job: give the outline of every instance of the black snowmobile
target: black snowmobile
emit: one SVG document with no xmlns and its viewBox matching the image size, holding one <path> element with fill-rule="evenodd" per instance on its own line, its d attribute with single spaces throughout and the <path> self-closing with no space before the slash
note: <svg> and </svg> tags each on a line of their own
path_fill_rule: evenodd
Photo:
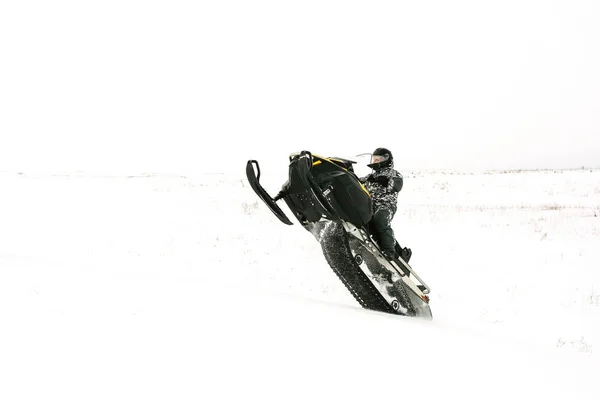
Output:
<svg viewBox="0 0 600 400">
<path fill-rule="evenodd" d="M 353 167 L 354 161 L 338 158 L 321 157 L 306 151 L 289 156 L 289 178 L 275 198 L 271 197 L 260 184 L 260 168 L 257 160 L 248 160 L 246 174 L 252 188 L 278 218 L 285 224 L 293 225 L 276 202 L 282 198 L 303 227 L 312 233 L 321 245 L 324 256 L 333 270 L 362 307 L 384 312 L 432 319 L 429 303 L 429 288 L 414 272 L 402 256 L 402 249 L 396 241 L 396 256 L 389 259 L 384 256 L 376 240 L 369 232 L 369 222 L 373 215 L 373 207 L 370 195 L 354 173 Z"/>
</svg>

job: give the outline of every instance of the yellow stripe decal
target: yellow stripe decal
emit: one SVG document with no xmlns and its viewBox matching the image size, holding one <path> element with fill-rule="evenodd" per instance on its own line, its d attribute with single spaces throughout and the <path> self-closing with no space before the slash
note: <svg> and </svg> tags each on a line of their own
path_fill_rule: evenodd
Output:
<svg viewBox="0 0 600 400">
<path fill-rule="evenodd" d="M 359 183 L 364 192 L 370 197 L 371 197 L 370 194 L 362 183 L 359 180 Z"/>
</svg>

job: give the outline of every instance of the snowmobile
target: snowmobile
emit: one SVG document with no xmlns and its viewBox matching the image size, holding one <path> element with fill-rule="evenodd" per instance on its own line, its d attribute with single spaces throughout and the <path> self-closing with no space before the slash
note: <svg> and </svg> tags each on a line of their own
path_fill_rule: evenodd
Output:
<svg viewBox="0 0 600 400">
<path fill-rule="evenodd" d="M 396 240 L 396 256 L 388 258 L 383 254 L 375 236 L 369 230 L 369 223 L 373 215 L 373 206 L 371 197 L 354 172 L 353 165 L 357 162 L 341 158 L 319 156 L 306 151 L 289 155 L 289 179 L 284 183 L 280 192 L 273 199 L 260 184 L 260 168 L 257 160 L 248 160 L 246 168 L 247 179 L 255 192 L 282 223 L 289 225 L 293 224 L 276 202 L 283 199 L 301 225 L 315 236 L 329 265 L 345 286 L 363 308 L 400 315 L 432 319 L 429 294 L 431 289 L 414 271 L 407 261 L 400 256 L 403 250 Z"/>
</svg>

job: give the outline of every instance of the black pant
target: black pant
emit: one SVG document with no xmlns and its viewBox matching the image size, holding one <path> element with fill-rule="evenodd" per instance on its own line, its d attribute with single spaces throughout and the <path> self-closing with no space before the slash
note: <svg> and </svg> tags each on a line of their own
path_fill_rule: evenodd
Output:
<svg viewBox="0 0 600 400">
<path fill-rule="evenodd" d="M 391 226 L 391 222 L 396 211 L 386 208 L 380 208 L 376 210 L 370 223 L 370 228 L 377 239 L 382 250 L 383 251 L 389 251 L 393 253 L 395 252 L 395 239 L 393 230 Z"/>
</svg>

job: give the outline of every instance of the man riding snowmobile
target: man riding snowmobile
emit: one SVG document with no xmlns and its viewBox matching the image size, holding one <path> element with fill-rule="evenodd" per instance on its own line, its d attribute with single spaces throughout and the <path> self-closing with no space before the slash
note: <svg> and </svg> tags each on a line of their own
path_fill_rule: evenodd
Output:
<svg viewBox="0 0 600 400">
<path fill-rule="evenodd" d="M 247 160 L 246 175 L 251 187 L 280 221 L 287 225 L 294 225 L 276 202 L 283 199 L 298 222 L 315 237 L 320 244 L 326 261 L 344 285 L 361 306 L 368 309 L 397 314 L 432 319 L 428 296 L 430 289 L 406 261 L 410 256 L 410 250 L 401 248 L 395 240 L 390 222 L 396 210 L 397 194 L 402 187 L 402 177 L 393 167 L 391 152 L 386 149 L 377 149 L 371 163 L 373 173 L 359 181 L 352 168 L 353 161 L 335 157 L 322 157 L 305 150 L 289 156 L 288 179 L 277 196 L 273 199 L 259 182 L 261 173 L 257 160 Z M 387 250 L 388 256 L 382 254 L 383 249 Z M 374 212 L 379 212 L 378 216 L 374 219 Z"/>
<path fill-rule="evenodd" d="M 367 166 L 374 170 L 372 173 L 360 179 L 370 194 L 373 201 L 373 217 L 369 224 L 369 228 L 380 245 L 382 251 L 386 258 L 393 260 L 399 257 L 408 262 L 413 252 L 407 248 L 401 248 L 396 252 L 394 232 L 391 226 L 391 222 L 397 210 L 397 197 L 403 186 L 403 177 L 398 171 L 394 169 L 393 156 L 391 151 L 385 148 L 379 147 L 373 152 L 371 158 L 371 163 Z"/>
</svg>

